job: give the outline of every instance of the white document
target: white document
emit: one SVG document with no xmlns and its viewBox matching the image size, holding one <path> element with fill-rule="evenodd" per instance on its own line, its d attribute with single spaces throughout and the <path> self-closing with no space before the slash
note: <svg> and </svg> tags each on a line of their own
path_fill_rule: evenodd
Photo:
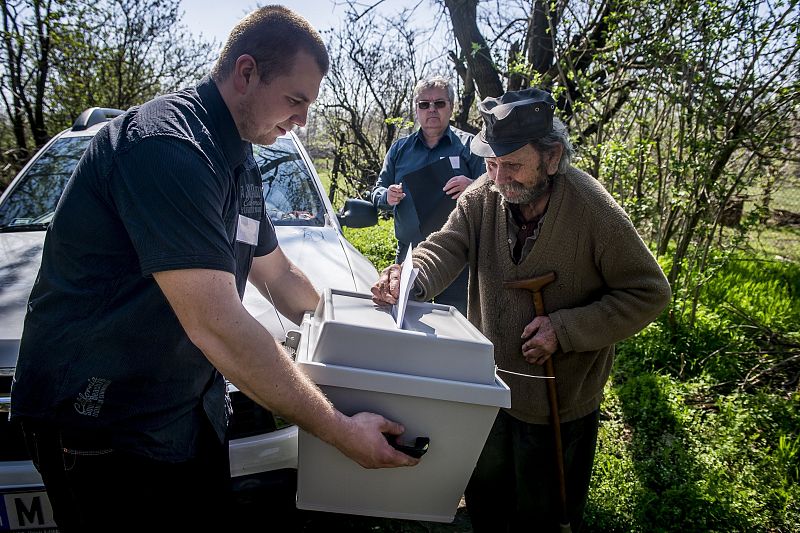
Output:
<svg viewBox="0 0 800 533">
<path fill-rule="evenodd" d="M 412 246 L 409 245 L 406 256 L 403 262 L 401 270 L 399 296 L 398 303 L 393 306 L 393 314 L 398 328 L 402 329 L 405 312 L 410 292 L 419 269 L 413 267 L 411 256 Z"/>
<path fill-rule="evenodd" d="M 460 169 L 460 157 L 458 156 L 451 156 L 449 157 L 452 169 L 456 170 Z"/>
</svg>

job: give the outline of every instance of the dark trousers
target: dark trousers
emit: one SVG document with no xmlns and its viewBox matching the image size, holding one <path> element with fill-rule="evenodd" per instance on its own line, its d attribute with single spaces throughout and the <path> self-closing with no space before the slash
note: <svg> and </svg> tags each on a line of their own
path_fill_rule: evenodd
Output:
<svg viewBox="0 0 800 533">
<path fill-rule="evenodd" d="M 435 303 L 452 306 L 456 308 L 462 315 L 466 316 L 467 312 L 467 291 L 468 285 L 469 269 L 465 267 L 454 281 L 438 295 L 433 300 Z M 400 243 L 399 241 L 395 260 L 397 264 L 402 264 L 408 249 L 408 243 Z"/>
<path fill-rule="evenodd" d="M 195 531 L 224 531 L 229 505 L 228 491 L 230 484 L 227 445 L 220 443 L 210 427 L 204 428 L 200 455 L 190 461 L 178 463 L 158 461 L 139 455 L 116 450 L 108 446 L 102 437 L 87 432 L 71 433 L 44 426 L 33 421 L 22 421 L 22 427 L 29 453 L 44 482 L 57 524 L 61 533 Z"/>
<path fill-rule="evenodd" d="M 526 424 L 500 410 L 465 492 L 466 507 L 475 533 L 522 532 L 559 532 L 560 498 L 556 471 L 553 435 L 550 425 Z M 587 498 L 596 445 L 599 421 L 599 410 L 580 419 L 562 424 L 562 445 L 564 453 L 567 500 L 567 507 L 573 532 L 579 531 Z"/>
</svg>

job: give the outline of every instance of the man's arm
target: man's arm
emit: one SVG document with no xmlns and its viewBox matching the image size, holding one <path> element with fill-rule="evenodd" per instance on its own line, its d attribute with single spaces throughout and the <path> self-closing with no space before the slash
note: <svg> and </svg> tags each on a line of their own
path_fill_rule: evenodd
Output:
<svg viewBox="0 0 800 533">
<path fill-rule="evenodd" d="M 459 204 L 450 215 L 448 220 L 440 231 L 431 234 L 412 251 L 413 266 L 419 269 L 412 288 L 410 296 L 421 301 L 432 299 L 448 286 L 459 274 L 468 260 L 469 236 L 469 221 L 463 206 Z M 396 304 L 399 297 L 399 292 L 401 265 L 394 264 L 381 271 L 378 281 L 371 288 L 373 302 L 379 305 Z"/>
<path fill-rule="evenodd" d="M 275 250 L 266 255 L 254 258 L 249 275 L 249 280 L 260 292 L 264 297 L 271 301 L 278 311 L 296 324 L 301 324 L 304 312 L 315 309 L 319 300 L 319 294 L 304 273 L 294 265 L 278 246 Z"/>
<path fill-rule="evenodd" d="M 401 426 L 378 415 L 363 412 L 350 418 L 336 410 L 314 384 L 297 368 L 271 335 L 245 310 L 239 299 L 233 274 L 221 271 L 200 269 L 189 269 L 158 272 L 153 275 L 191 340 L 220 372 L 243 392 L 262 406 L 281 414 L 323 440 L 335 446 L 346 455 L 363 466 L 371 468 L 415 465 L 418 461 L 395 450 L 387 443 L 382 433 L 399 434 L 404 430 Z"/>
</svg>

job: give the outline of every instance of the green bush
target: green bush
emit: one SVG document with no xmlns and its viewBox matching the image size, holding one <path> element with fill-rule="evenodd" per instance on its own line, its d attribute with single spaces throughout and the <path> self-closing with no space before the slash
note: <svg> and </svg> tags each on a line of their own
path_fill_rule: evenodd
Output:
<svg viewBox="0 0 800 533">
<path fill-rule="evenodd" d="M 395 262 L 397 242 L 394 236 L 394 230 L 393 219 L 379 218 L 378 225 L 367 228 L 344 228 L 344 235 L 361 253 L 371 261 L 379 271 Z"/>
</svg>

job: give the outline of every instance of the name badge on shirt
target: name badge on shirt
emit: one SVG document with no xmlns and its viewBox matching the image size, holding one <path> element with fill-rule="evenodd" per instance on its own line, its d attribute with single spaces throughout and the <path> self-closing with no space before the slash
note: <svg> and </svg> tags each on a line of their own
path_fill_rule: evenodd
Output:
<svg viewBox="0 0 800 533">
<path fill-rule="evenodd" d="M 245 243 L 253 246 L 257 245 L 259 232 L 260 222 L 240 214 L 238 216 L 238 221 L 236 237 L 236 241 Z"/>
</svg>

